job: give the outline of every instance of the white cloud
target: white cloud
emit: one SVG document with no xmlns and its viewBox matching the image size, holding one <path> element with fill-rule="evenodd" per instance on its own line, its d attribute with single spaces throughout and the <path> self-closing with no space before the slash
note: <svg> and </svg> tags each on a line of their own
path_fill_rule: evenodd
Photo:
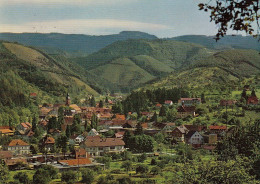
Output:
<svg viewBox="0 0 260 184">
<path fill-rule="evenodd" d="M 101 35 L 114 33 L 117 31 L 127 30 L 131 31 L 142 31 L 154 34 L 156 34 L 159 32 L 164 32 L 173 31 L 173 28 L 165 25 L 148 23 L 125 20 L 105 19 L 88 19 L 86 20 L 76 19 L 74 20 L 63 20 L 55 21 L 33 22 L 27 23 L 19 25 L 5 24 L 0 24 L 0 32 L 13 32 L 17 33 L 28 32 L 37 32 L 46 33 L 55 32 L 73 34 L 84 34 Z"/>
</svg>

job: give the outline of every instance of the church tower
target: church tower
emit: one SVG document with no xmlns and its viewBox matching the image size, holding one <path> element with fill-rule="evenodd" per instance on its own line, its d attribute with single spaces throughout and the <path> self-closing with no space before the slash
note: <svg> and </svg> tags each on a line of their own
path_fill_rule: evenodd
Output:
<svg viewBox="0 0 260 184">
<path fill-rule="evenodd" d="M 69 93 L 67 93 L 66 100 L 66 104 L 64 105 L 69 106 L 71 101 L 70 102 L 70 98 Z"/>
</svg>

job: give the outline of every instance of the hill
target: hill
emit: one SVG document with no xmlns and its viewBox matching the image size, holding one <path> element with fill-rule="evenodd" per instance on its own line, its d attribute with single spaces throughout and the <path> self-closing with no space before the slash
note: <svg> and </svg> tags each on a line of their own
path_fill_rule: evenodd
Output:
<svg viewBox="0 0 260 184">
<path fill-rule="evenodd" d="M 216 89 L 219 91 L 224 88 L 233 88 L 241 81 L 252 76 L 260 74 L 260 56 L 258 52 L 254 50 L 224 50 L 226 51 L 217 52 L 203 60 L 197 60 L 191 63 L 187 67 L 183 67 L 181 70 L 162 79 L 157 80 L 152 83 L 147 84 L 145 88 L 172 87 L 185 87 L 202 90 L 208 89 L 209 91 Z"/>
<path fill-rule="evenodd" d="M 234 36 L 230 35 L 227 35 L 216 42 L 214 38 L 214 36 L 196 35 L 185 35 L 183 36 L 169 38 L 169 40 L 173 40 L 186 42 L 199 44 L 211 49 L 232 49 L 230 48 L 239 49 L 251 49 L 260 51 L 260 45 L 257 39 L 256 39 L 251 36 L 246 36 L 238 35 Z"/>
<path fill-rule="evenodd" d="M 153 80 L 159 77 L 165 76 L 182 68 L 199 59 L 202 59 L 212 55 L 215 52 L 200 45 L 168 40 L 161 40 L 129 40 L 116 42 L 86 57 L 78 58 L 73 60 L 85 68 L 91 73 L 97 74 L 114 84 L 113 89 L 133 89 L 151 80 Z"/>
<path fill-rule="evenodd" d="M 73 71 L 73 68 L 68 68 L 69 63 L 64 60 L 58 60 L 39 50 L 14 43 L 6 42 L 0 42 L 0 54 L 1 76 L 3 87 L 1 87 L 1 104 L 6 105 L 11 105 L 12 103 L 24 105 L 23 103 L 29 103 L 25 100 L 22 104 L 20 101 L 19 96 L 23 99 L 28 98 L 30 93 L 37 93 L 40 102 L 54 102 L 54 100 L 60 101 L 65 94 L 69 91 L 73 96 L 90 95 L 97 95 L 98 93 L 93 88 L 88 85 L 88 82 L 85 77 Z"/>
<path fill-rule="evenodd" d="M 69 34 L 51 33 L 47 34 L 37 33 L 0 33 L 0 40 L 8 41 L 13 42 L 17 42 L 25 45 L 30 46 L 38 47 L 44 50 L 50 54 L 58 54 L 66 52 L 71 56 L 88 55 L 86 54 L 92 53 L 101 49 L 108 45 L 117 41 L 131 39 L 156 39 L 156 36 L 141 32 L 135 31 L 123 31 L 118 34 L 99 36 L 94 36 L 79 34 Z"/>
<path fill-rule="evenodd" d="M 210 85 L 229 82 L 234 79 L 238 80 L 241 78 L 257 74 L 260 70 L 260 56 L 258 51 L 253 50 L 231 49 L 220 50 L 209 49 L 204 46 L 196 44 L 171 40 L 158 40 L 129 40 L 116 42 L 104 48 L 97 52 L 91 54 L 86 57 L 76 58 L 74 61 L 85 68 L 89 72 L 98 75 L 113 84 L 110 89 L 117 89 L 126 92 L 130 89 L 134 89 L 141 86 L 146 83 L 149 84 L 161 78 L 165 79 L 170 74 L 169 81 L 173 80 L 173 82 L 166 82 L 169 84 L 174 84 L 179 85 L 177 81 L 181 82 L 181 78 L 185 78 L 185 82 L 189 83 L 189 86 L 195 83 L 195 87 L 201 80 L 202 86 L 209 85 L 203 78 L 210 80 Z M 200 68 L 200 75 L 196 76 L 196 71 Z M 207 71 L 206 73 L 207 67 L 211 72 L 211 76 Z M 161 86 L 166 85 L 164 82 Z"/>
</svg>

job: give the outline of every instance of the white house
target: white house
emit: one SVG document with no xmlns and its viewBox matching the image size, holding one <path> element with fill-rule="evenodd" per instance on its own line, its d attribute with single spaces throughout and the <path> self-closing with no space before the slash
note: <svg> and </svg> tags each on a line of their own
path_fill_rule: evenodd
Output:
<svg viewBox="0 0 260 184">
<path fill-rule="evenodd" d="M 110 153 L 112 152 L 119 153 L 124 151 L 124 146 L 125 144 L 123 140 L 122 139 L 114 138 L 95 138 L 91 139 L 87 139 L 83 142 L 81 143 L 81 147 L 85 149 L 91 156 L 102 156 L 106 153 Z"/>
<path fill-rule="evenodd" d="M 189 144 L 193 144 L 200 145 L 204 143 L 204 139 L 202 135 L 197 131 L 189 131 L 187 135 L 186 133 L 186 142 Z"/>
<path fill-rule="evenodd" d="M 79 144 L 84 141 L 85 137 L 81 135 L 73 135 L 71 136 L 70 136 L 69 140 L 69 144 L 72 145 Z"/>
<path fill-rule="evenodd" d="M 95 130 L 95 129 L 91 129 L 88 133 L 88 136 L 96 136 L 100 134 Z"/>
<path fill-rule="evenodd" d="M 6 150 L 10 151 L 15 155 L 26 155 L 30 153 L 30 146 L 29 144 L 25 142 L 20 139 L 15 139 L 11 141 L 5 148 Z"/>
</svg>

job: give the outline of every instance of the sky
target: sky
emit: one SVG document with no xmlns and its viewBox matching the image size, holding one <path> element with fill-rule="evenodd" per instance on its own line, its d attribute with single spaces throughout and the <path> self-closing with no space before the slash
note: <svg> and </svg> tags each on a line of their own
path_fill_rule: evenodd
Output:
<svg viewBox="0 0 260 184">
<path fill-rule="evenodd" d="M 122 31 L 140 31 L 155 35 L 161 38 L 172 37 L 183 35 L 214 35 L 218 32 L 215 24 L 209 21 L 209 14 L 198 10 L 198 4 L 202 2 L 208 2 L 208 0 L 0 0 L 0 32 L 11 32 L 15 33 L 28 32 L 47 33 L 54 32 L 70 34 L 105 35 L 112 34 L 116 34 Z"/>
</svg>

